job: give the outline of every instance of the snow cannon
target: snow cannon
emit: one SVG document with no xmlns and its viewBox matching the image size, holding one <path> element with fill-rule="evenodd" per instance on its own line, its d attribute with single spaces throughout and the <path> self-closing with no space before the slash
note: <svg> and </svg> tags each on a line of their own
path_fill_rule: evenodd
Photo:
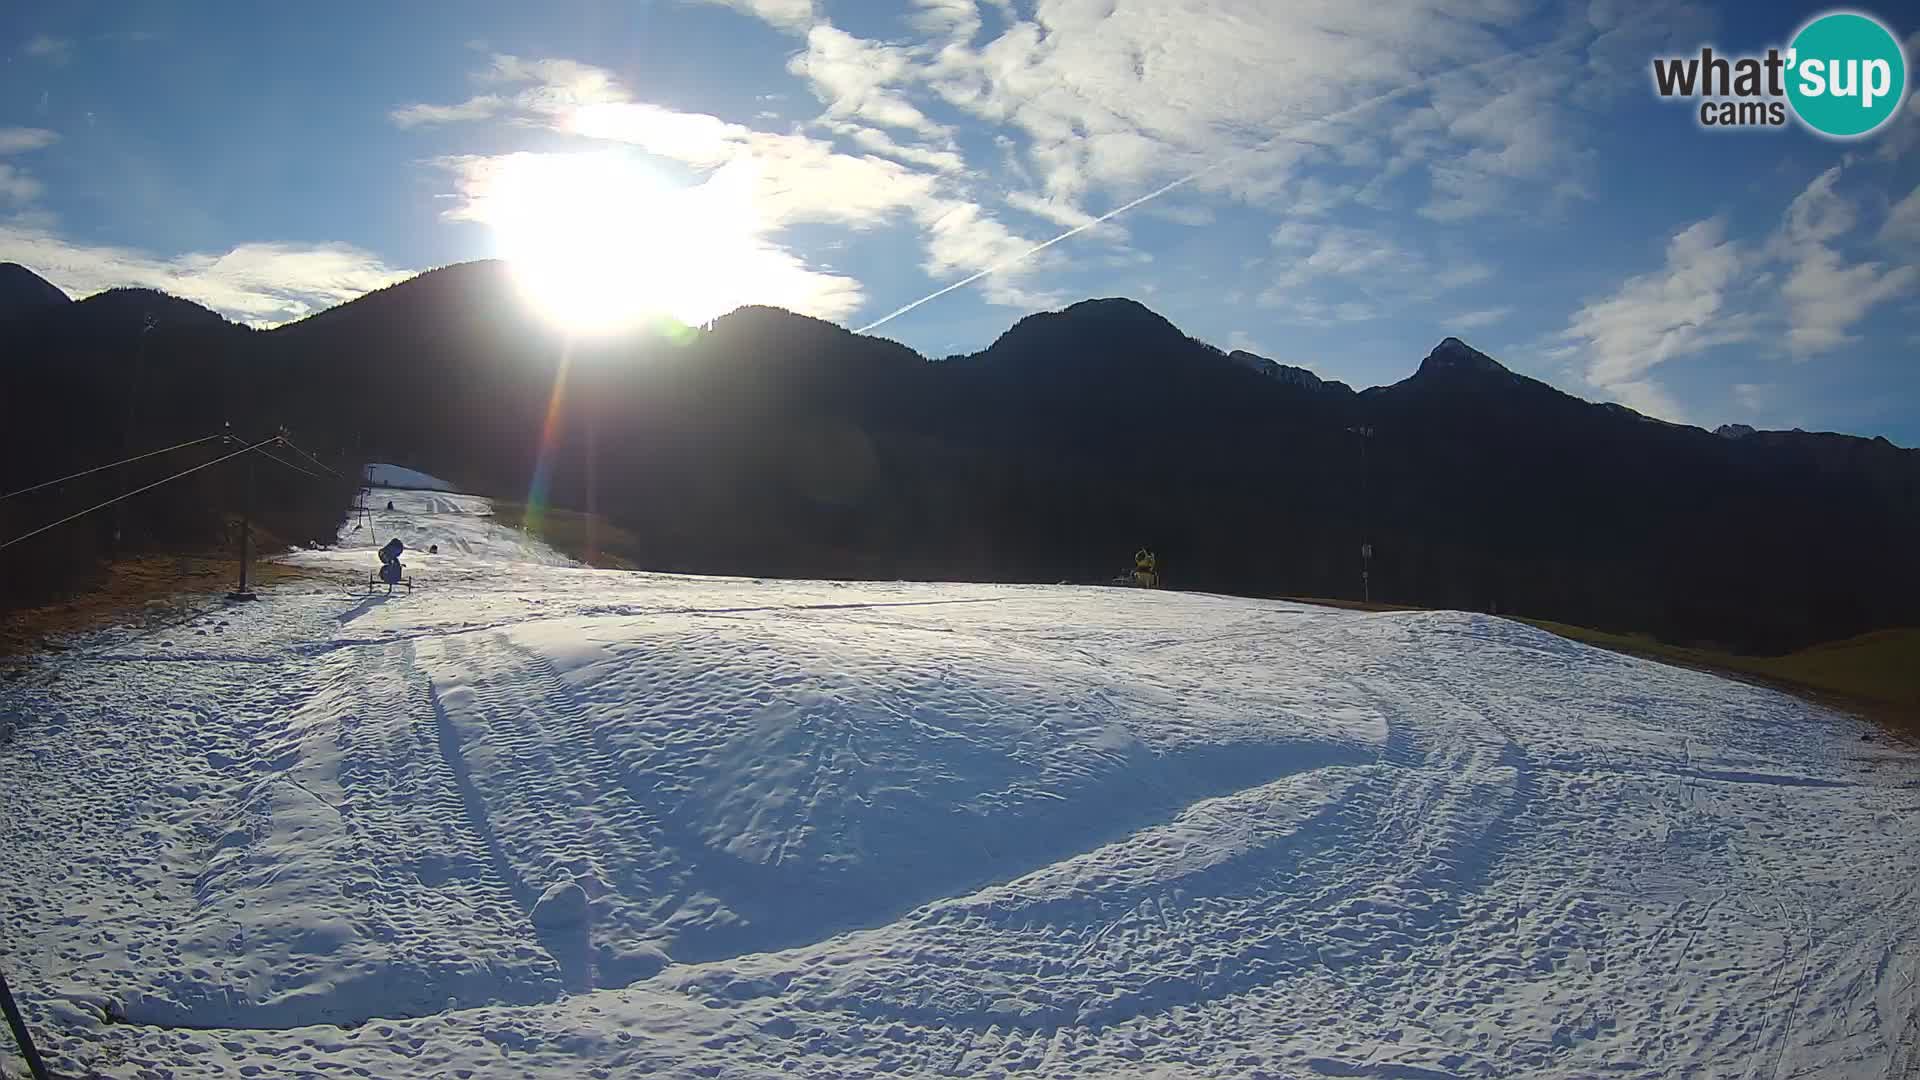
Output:
<svg viewBox="0 0 1920 1080">
<path fill-rule="evenodd" d="M 410 591 L 412 581 L 404 576 L 404 570 L 400 560 L 400 555 L 405 549 L 403 542 L 395 536 L 377 552 L 382 565 L 377 575 L 377 580 L 373 577 L 369 578 L 368 586 L 370 593 L 377 583 L 386 583 L 389 596 L 395 585 L 402 585 Z"/>
<path fill-rule="evenodd" d="M 1160 580 L 1157 568 L 1157 557 L 1151 549 L 1143 548 L 1136 551 L 1132 579 L 1132 584 L 1137 587 L 1153 589 L 1159 587 Z"/>
</svg>

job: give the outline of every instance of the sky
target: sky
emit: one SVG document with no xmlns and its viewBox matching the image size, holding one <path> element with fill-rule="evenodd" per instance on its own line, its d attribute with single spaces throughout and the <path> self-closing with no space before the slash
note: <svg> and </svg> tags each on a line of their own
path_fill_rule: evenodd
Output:
<svg viewBox="0 0 1920 1080">
<path fill-rule="evenodd" d="M 502 255 L 535 270 L 551 306 L 579 316 L 613 283 L 694 319 L 746 303 L 776 304 L 900 340 L 932 358 L 983 349 L 1022 315 L 1092 297 L 1131 296 L 1220 348 L 1242 348 L 1361 387 L 1399 381 L 1448 334 L 1565 391 L 1682 423 L 1848 431 L 1920 447 L 1920 97 L 1870 136 L 1836 142 L 1800 126 L 1710 131 L 1692 103 L 1655 96 L 1652 58 L 1782 48 L 1821 5 L 1757 3 L 1273 0 L 554 0 L 249 6 L 88 1 L 7 5 L 0 18 L 0 257 L 25 264 L 78 297 L 120 284 L 161 288 L 257 326 L 285 323 L 438 265 Z M 1920 11 L 1892 4 L 1851 8 L 1878 16 L 1920 58 Z"/>
</svg>

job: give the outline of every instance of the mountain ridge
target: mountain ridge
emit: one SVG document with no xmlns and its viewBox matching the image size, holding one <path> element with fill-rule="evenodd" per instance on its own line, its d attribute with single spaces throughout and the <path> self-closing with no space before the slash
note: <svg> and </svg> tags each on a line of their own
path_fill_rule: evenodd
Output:
<svg viewBox="0 0 1920 1080">
<path fill-rule="evenodd" d="M 896 342 L 768 307 L 746 307 L 702 329 L 573 341 L 513 301 L 504 266 L 482 263 L 441 268 L 284 327 L 256 332 L 182 302 L 125 290 L 12 322 L 5 337 L 24 362 L 0 366 L 0 460 L 23 462 L 57 444 L 80 468 L 163 438 L 286 426 L 308 450 L 414 466 L 478 492 L 535 492 L 557 505 L 593 509 L 637 538 L 638 562 L 656 570 L 760 576 L 1101 582 L 1142 542 L 1157 548 L 1179 587 L 1251 595 L 1359 596 L 1361 545 L 1373 549 L 1371 596 L 1421 606 L 1511 612 L 1686 642 L 1784 650 L 1896 624 L 1920 606 L 1920 572 L 1904 554 L 1920 530 L 1920 453 L 1863 437 L 1799 432 L 1728 437 L 1576 397 L 1507 368 L 1457 337 L 1442 338 L 1406 379 L 1360 392 L 1302 369 L 1203 343 L 1137 301 L 1105 297 L 1021 319 L 982 351 L 934 361 Z M 136 386 L 140 439 L 98 418 L 126 416 Z M 180 303 L 148 330 L 149 308 Z M 1854 566 L 1885 567 L 1869 588 Z"/>
<path fill-rule="evenodd" d="M 855 331 L 851 327 L 771 305 L 746 304 L 718 318 L 712 326 L 776 316 L 833 329 L 850 338 L 879 343 L 932 364 L 982 356 L 1024 327 L 1085 325 L 1085 319 L 1122 320 L 1124 325 L 1151 327 L 1163 338 L 1199 345 L 1247 370 L 1305 389 L 1365 395 L 1400 387 L 1414 379 L 1465 372 L 1477 375 L 1501 375 L 1545 388 L 1570 399 L 1659 423 L 1735 438 L 1751 433 L 1786 435 L 1825 435 L 1882 442 L 1897 449 L 1907 449 L 1881 435 L 1795 429 L 1759 429 L 1733 422 L 1713 428 L 1662 420 L 1617 402 L 1593 401 L 1515 371 L 1453 334 L 1443 337 L 1409 375 L 1397 381 L 1361 388 L 1245 350 L 1221 350 L 1180 330 L 1171 320 L 1140 301 L 1125 296 L 1082 299 L 1056 311 L 1038 312 L 1020 318 L 983 350 L 938 360 L 896 340 Z M 359 310 L 364 301 L 389 302 L 416 294 L 427 283 L 470 285 L 469 278 L 501 293 L 492 300 L 511 296 L 510 266 L 502 259 L 481 259 L 443 265 L 290 322 L 257 332 L 273 336 L 326 324 L 336 313 Z M 172 312 L 179 321 L 241 325 L 196 302 L 150 288 L 115 287 L 74 301 L 24 265 L 0 262 L 0 320 L 5 318 L 4 294 L 13 270 L 51 289 L 69 304 L 84 304 L 108 296 L 128 305 L 143 297 L 148 305 Z M 566 335 L 554 328 L 548 335 L 558 340 Z"/>
<path fill-rule="evenodd" d="M 0 323 L 18 316 L 48 307 L 65 305 L 74 302 L 65 292 L 30 269 L 16 262 L 0 262 Z"/>
</svg>

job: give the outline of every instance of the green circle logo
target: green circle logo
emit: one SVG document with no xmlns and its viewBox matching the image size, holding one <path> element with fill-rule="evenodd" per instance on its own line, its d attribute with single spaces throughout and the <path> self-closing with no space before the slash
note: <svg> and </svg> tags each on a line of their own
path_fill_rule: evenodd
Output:
<svg viewBox="0 0 1920 1080">
<path fill-rule="evenodd" d="M 1813 130 L 1830 137 L 1850 138 L 1868 134 L 1892 117 L 1906 96 L 1907 64 L 1901 44 L 1889 29 L 1870 16 L 1849 12 L 1836 12 L 1820 16 L 1803 27 L 1790 44 L 1787 95 L 1797 116 Z"/>
</svg>

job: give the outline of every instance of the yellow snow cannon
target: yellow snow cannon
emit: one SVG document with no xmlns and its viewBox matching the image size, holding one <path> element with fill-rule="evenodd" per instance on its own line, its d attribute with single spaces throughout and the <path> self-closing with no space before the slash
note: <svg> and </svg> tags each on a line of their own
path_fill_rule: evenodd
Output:
<svg viewBox="0 0 1920 1080">
<path fill-rule="evenodd" d="M 1159 587 L 1159 576 L 1157 572 L 1157 560 L 1155 555 L 1150 549 L 1142 548 L 1136 552 L 1133 576 L 1133 584 L 1138 587 L 1151 589 Z"/>
</svg>

